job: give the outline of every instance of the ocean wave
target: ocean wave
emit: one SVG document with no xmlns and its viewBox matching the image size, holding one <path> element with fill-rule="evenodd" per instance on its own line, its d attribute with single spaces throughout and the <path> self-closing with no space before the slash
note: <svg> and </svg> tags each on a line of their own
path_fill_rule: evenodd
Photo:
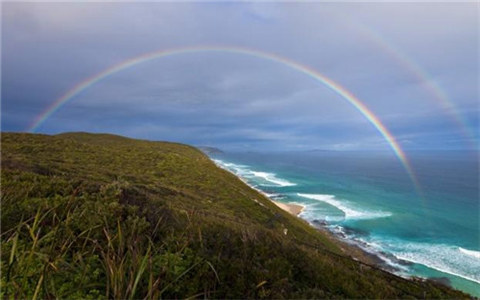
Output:
<svg viewBox="0 0 480 300">
<path fill-rule="evenodd" d="M 259 192 L 261 192 L 269 198 L 269 199 L 274 200 L 280 200 L 285 199 L 285 196 L 281 194 L 275 193 L 271 193 L 259 190 L 261 191 Z"/>
<path fill-rule="evenodd" d="M 252 171 L 250 172 L 254 175 L 253 176 L 264 179 L 264 180 L 274 184 L 275 185 L 283 187 L 291 186 L 295 186 L 297 184 L 288 181 L 284 179 L 281 179 L 275 176 L 277 175 L 273 173 L 262 172 Z"/>
<path fill-rule="evenodd" d="M 219 159 L 213 159 L 214 163 L 218 166 L 224 169 L 226 169 L 232 172 L 237 173 L 242 173 L 244 169 L 248 168 L 248 166 L 244 165 L 236 164 L 228 162 L 223 161 Z"/>
<path fill-rule="evenodd" d="M 280 178 L 274 173 L 255 171 L 251 169 L 248 165 L 243 165 L 227 162 L 217 159 L 212 160 L 219 166 L 230 171 L 239 176 L 245 179 L 249 179 L 256 182 L 255 183 L 262 186 L 278 187 L 282 187 L 295 186 L 296 184 L 289 181 L 285 179 Z M 262 182 L 258 182 L 259 178 Z"/>
<path fill-rule="evenodd" d="M 339 235 L 361 247 L 365 251 L 373 253 L 383 260 L 391 266 L 402 269 L 399 275 L 403 276 L 411 273 L 405 267 L 405 263 L 413 263 L 423 265 L 429 268 L 475 282 L 480 284 L 480 275 L 478 271 L 480 268 L 480 262 L 478 255 L 478 251 L 469 250 L 453 245 L 412 242 L 401 239 L 390 239 L 370 236 L 366 238 L 346 234 L 344 229 L 340 226 L 331 227 L 331 230 Z"/>
<path fill-rule="evenodd" d="M 470 256 L 480 259 L 480 251 L 469 250 L 461 247 L 458 247 L 458 250 L 463 253 Z"/>
<path fill-rule="evenodd" d="M 480 258 L 480 251 L 469 250 L 453 245 L 424 243 L 412 242 L 401 239 L 393 239 L 369 236 L 367 237 L 347 232 L 343 226 L 337 225 L 332 225 L 328 228 L 334 233 L 345 240 L 358 246 L 368 252 L 374 254 L 396 270 L 397 275 L 406 276 L 410 273 L 406 263 L 411 263 L 420 264 L 432 269 L 459 277 L 478 283 L 480 283 Z"/>
<path fill-rule="evenodd" d="M 459 250 L 459 247 L 450 245 L 439 244 L 405 243 L 397 249 L 394 249 L 393 254 L 397 257 L 401 259 L 424 265 L 430 268 L 438 270 L 442 272 L 451 274 L 469 280 L 480 283 L 480 273 L 477 271 L 480 270 L 480 261 L 477 257 L 463 251 Z"/>
<path fill-rule="evenodd" d="M 458 247 L 453 245 L 424 243 L 412 242 L 399 239 L 392 239 L 376 237 L 363 237 L 347 232 L 343 226 L 337 225 L 332 225 L 328 227 L 331 231 L 344 240 L 358 246 L 364 250 L 375 255 L 384 261 L 388 265 L 396 269 L 395 274 L 402 276 L 408 276 L 409 272 L 408 263 L 420 264 L 432 269 L 466 279 L 475 282 L 480 283 L 480 275 L 478 271 L 480 268 L 479 252 Z"/>
<path fill-rule="evenodd" d="M 392 254 L 385 250 L 380 243 L 373 241 L 368 238 L 363 237 L 359 236 L 355 230 L 348 229 L 340 225 L 328 225 L 327 228 L 340 239 L 349 244 L 356 246 L 360 248 L 364 251 L 371 254 L 376 256 L 378 258 L 383 262 L 384 266 L 380 266 L 386 269 L 391 272 L 403 277 L 408 277 L 409 268 L 408 266 L 410 263 L 399 259 Z"/>
<path fill-rule="evenodd" d="M 354 208 L 349 204 L 344 201 L 340 201 L 336 199 L 334 195 L 320 194 L 309 194 L 297 193 L 298 196 L 309 199 L 320 201 L 328 204 L 333 206 L 342 211 L 345 215 L 345 219 L 368 219 L 389 217 L 393 214 L 389 212 L 377 211 L 373 211 L 361 210 L 357 208 Z"/>
</svg>

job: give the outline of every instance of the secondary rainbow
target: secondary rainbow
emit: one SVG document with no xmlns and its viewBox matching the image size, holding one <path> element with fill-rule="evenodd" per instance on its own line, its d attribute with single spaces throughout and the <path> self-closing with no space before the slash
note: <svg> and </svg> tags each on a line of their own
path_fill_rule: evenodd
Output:
<svg viewBox="0 0 480 300">
<path fill-rule="evenodd" d="M 432 77 L 429 73 L 397 47 L 378 31 L 357 20 L 349 20 L 348 18 L 344 18 L 345 24 L 347 25 L 353 30 L 369 40 L 397 62 L 402 69 L 413 75 L 418 82 L 432 95 L 434 100 L 450 115 L 458 129 L 462 133 L 473 150 L 478 150 L 478 140 L 474 131 L 470 129 L 467 122 L 462 116 L 455 104 L 450 100 L 446 92 Z"/>
<path fill-rule="evenodd" d="M 328 87 L 357 109 L 378 131 L 388 143 L 404 167 L 416 188 L 417 192 L 421 193 L 420 186 L 407 157 L 394 137 L 375 114 L 370 109 L 348 90 L 321 73 L 309 67 L 284 57 L 278 55 L 257 50 L 238 47 L 224 46 L 198 46 L 194 47 L 190 47 L 156 51 L 144 54 L 127 60 L 113 66 L 93 76 L 86 79 L 75 86 L 59 98 L 35 119 L 33 123 L 29 126 L 28 131 L 33 132 L 53 114 L 68 102 L 88 88 L 111 75 L 141 63 L 160 58 L 176 55 L 204 52 L 224 52 L 251 56 L 279 63 L 305 74 Z"/>
</svg>

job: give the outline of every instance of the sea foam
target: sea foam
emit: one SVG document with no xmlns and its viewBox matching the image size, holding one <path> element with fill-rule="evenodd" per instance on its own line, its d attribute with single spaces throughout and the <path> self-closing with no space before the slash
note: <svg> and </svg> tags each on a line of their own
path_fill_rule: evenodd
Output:
<svg viewBox="0 0 480 300">
<path fill-rule="evenodd" d="M 480 268 L 480 252 L 451 245 L 413 242 L 400 239 L 387 239 L 380 237 L 365 237 L 349 234 L 345 230 L 342 226 L 337 225 L 333 225 L 328 228 L 333 232 L 360 247 L 366 251 L 376 255 L 389 265 L 393 267 L 397 270 L 397 275 L 404 276 L 408 276 L 409 272 L 408 268 L 404 264 L 407 262 L 419 264 L 438 271 L 456 276 L 475 282 L 480 283 L 480 275 L 478 271 Z"/>
<path fill-rule="evenodd" d="M 480 259 L 480 251 L 477 251 L 465 249 L 461 247 L 458 247 L 458 250 L 463 253 L 472 257 L 474 257 Z"/>
<path fill-rule="evenodd" d="M 253 175 L 253 176 L 264 179 L 264 180 L 274 184 L 274 185 L 284 187 L 290 186 L 294 186 L 297 184 L 288 181 L 284 179 L 277 178 L 276 175 L 277 174 L 264 172 L 251 171 L 251 172 Z"/>
<path fill-rule="evenodd" d="M 390 212 L 361 210 L 363 209 L 356 208 L 352 205 L 344 201 L 340 201 L 336 199 L 334 195 L 320 194 L 309 194 L 297 193 L 298 196 L 309 199 L 320 201 L 328 204 L 333 206 L 342 211 L 345 215 L 345 219 L 366 219 L 381 218 L 388 217 L 392 215 Z"/>
<path fill-rule="evenodd" d="M 213 159 L 214 162 L 221 167 L 228 170 L 241 177 L 245 179 L 249 179 L 253 181 L 257 184 L 262 186 L 281 187 L 295 186 L 296 184 L 287 180 L 282 178 L 278 178 L 275 173 L 263 172 L 252 170 L 249 166 L 245 165 L 236 164 L 227 162 L 217 159 Z M 261 180 L 261 182 L 257 181 Z"/>
<path fill-rule="evenodd" d="M 364 239 L 357 236 L 349 236 L 348 238 L 353 242 L 357 241 L 364 250 L 374 252 L 383 260 L 390 265 L 405 272 L 405 268 L 395 260 L 381 253 L 390 253 L 398 259 L 424 265 L 433 269 L 479 283 L 480 283 L 480 252 L 450 245 L 409 242 L 401 240 L 369 239 L 371 238 Z M 345 215 L 345 219 L 367 219 L 392 216 L 390 212 L 376 212 L 361 210 L 354 207 L 351 203 L 337 200 L 334 195 L 318 194 L 307 194 L 297 193 L 298 196 L 327 203 L 341 210 Z M 337 225 L 336 231 L 343 227 Z M 341 231 L 342 235 L 345 236 L 345 232 Z"/>
<path fill-rule="evenodd" d="M 480 284 L 480 260 L 477 251 L 467 250 L 456 246 L 440 244 L 414 243 L 402 243 L 399 248 L 392 251 L 395 256 L 401 259 L 424 265 L 431 268 L 476 282 Z"/>
</svg>

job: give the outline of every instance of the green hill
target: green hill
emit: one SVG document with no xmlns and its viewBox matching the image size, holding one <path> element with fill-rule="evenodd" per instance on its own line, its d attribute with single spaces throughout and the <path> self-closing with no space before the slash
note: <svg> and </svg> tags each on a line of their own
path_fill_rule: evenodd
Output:
<svg viewBox="0 0 480 300">
<path fill-rule="evenodd" d="M 219 168 L 205 155 L 195 148 L 180 144 L 137 140 L 105 134 L 70 133 L 53 136 L 15 133 L 3 133 L 1 139 L 1 202 L 1 292 L 3 297 L 28 298 L 181 298 L 189 297 L 228 298 L 425 298 L 459 298 L 468 296 L 432 282 L 406 280 L 342 256 L 336 246 L 311 226 L 279 209 L 273 203 L 228 172 Z"/>
</svg>

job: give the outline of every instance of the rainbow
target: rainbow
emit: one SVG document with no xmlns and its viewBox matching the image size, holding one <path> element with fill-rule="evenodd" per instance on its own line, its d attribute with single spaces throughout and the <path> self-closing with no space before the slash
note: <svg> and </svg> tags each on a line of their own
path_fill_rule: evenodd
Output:
<svg viewBox="0 0 480 300">
<path fill-rule="evenodd" d="M 346 89 L 326 76 L 311 68 L 289 59 L 274 54 L 256 50 L 244 48 L 228 46 L 198 46 L 194 47 L 179 48 L 168 50 L 163 50 L 147 53 L 127 60 L 113 66 L 81 82 L 68 91 L 59 98 L 37 117 L 27 130 L 34 133 L 39 127 L 43 123 L 53 114 L 68 102 L 88 88 L 111 75 L 141 63 L 155 59 L 177 55 L 204 52 L 224 52 L 251 56 L 282 64 L 309 76 L 329 88 L 344 99 L 363 115 L 376 129 L 388 143 L 404 167 L 407 173 L 411 179 L 417 191 L 421 193 L 420 186 L 407 157 L 394 137 L 380 120 L 369 108 L 350 92 Z"/>
<path fill-rule="evenodd" d="M 462 115 L 458 110 L 455 105 L 449 98 L 445 91 L 432 77 L 427 71 L 422 68 L 411 58 L 395 46 L 376 30 L 357 20 L 352 20 L 347 18 L 343 18 L 346 24 L 353 30 L 359 33 L 371 42 L 376 45 L 395 61 L 406 71 L 410 73 L 433 97 L 433 98 L 451 118 L 460 131 L 466 139 L 472 149 L 476 150 L 478 147 L 476 135 L 469 127 Z"/>
</svg>

